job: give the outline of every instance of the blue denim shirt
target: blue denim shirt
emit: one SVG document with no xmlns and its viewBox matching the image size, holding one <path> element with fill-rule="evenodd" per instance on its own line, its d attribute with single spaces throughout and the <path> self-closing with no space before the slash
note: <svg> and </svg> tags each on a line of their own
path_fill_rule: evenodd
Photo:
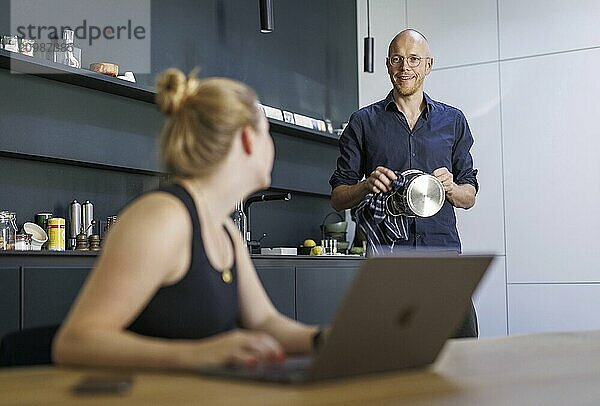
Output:
<svg viewBox="0 0 600 406">
<path fill-rule="evenodd" d="M 364 177 L 368 177 L 377 166 L 383 166 L 395 171 L 402 172 L 409 169 L 417 169 L 430 174 L 437 168 L 445 167 L 452 172 L 456 184 L 471 184 L 478 190 L 478 184 L 470 150 L 473 144 L 473 138 L 464 114 L 458 109 L 433 100 L 425 93 L 426 107 L 411 131 L 405 116 L 398 110 L 391 91 L 385 99 L 363 108 L 353 113 L 339 141 L 340 156 L 337 161 L 337 167 L 330 179 L 332 189 L 340 185 L 354 185 Z M 410 218 L 408 222 L 409 240 L 396 243 L 400 248 L 447 249 L 461 251 L 461 246 L 456 224 L 454 208 L 447 199 L 441 210 L 434 216 L 427 218 Z"/>
</svg>

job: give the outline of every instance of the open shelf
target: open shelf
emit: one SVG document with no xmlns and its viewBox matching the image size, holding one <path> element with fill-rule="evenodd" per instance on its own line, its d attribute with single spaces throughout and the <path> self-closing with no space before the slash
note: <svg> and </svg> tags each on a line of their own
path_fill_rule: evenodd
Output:
<svg viewBox="0 0 600 406">
<path fill-rule="evenodd" d="M 0 157 L 22 159 L 31 161 L 61 164 L 72 166 L 121 172 L 154 176 L 166 176 L 169 174 L 163 171 L 153 170 L 115 165 L 71 159 L 40 155 L 29 154 L 20 152 L 0 151 Z"/>
<path fill-rule="evenodd" d="M 156 90 L 134 83 L 104 75 L 85 69 L 74 68 L 47 60 L 32 57 L 0 49 L 0 68 L 6 69 L 17 74 L 27 74 L 63 83 L 91 89 L 149 103 L 154 103 Z M 339 137 L 328 133 L 303 127 L 273 119 L 269 119 L 272 132 L 288 135 L 333 145 L 337 145 Z"/>
<path fill-rule="evenodd" d="M 27 74 L 44 78 L 64 83 L 101 91 L 150 103 L 154 103 L 154 97 L 155 93 L 152 89 L 143 87 L 137 84 L 97 73 L 89 70 L 74 68 L 47 60 L 32 57 L 0 49 L 0 68 L 7 69 L 16 74 Z"/>
</svg>

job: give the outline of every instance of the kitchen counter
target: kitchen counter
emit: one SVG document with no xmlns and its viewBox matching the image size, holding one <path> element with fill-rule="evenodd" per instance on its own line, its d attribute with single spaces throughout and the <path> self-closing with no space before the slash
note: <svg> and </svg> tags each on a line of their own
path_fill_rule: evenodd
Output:
<svg viewBox="0 0 600 406">
<path fill-rule="evenodd" d="M 61 323 L 98 257 L 97 252 L 73 251 L 56 252 L 50 251 L 24 252 L 17 251 L 0 252 L 0 336 L 8 332 L 20 329 Z M 364 258 L 359 256 L 333 255 L 311 256 L 252 255 L 251 258 L 265 289 L 275 306 L 283 313 L 294 319 L 311 324 L 324 325 L 330 321 L 339 302 L 345 293 Z"/>
<path fill-rule="evenodd" d="M 357 255 L 300 255 L 270 255 L 256 254 L 252 254 L 251 257 L 253 259 L 285 259 L 308 260 L 350 260 L 354 259 L 355 260 L 364 259 L 364 257 Z"/>
</svg>

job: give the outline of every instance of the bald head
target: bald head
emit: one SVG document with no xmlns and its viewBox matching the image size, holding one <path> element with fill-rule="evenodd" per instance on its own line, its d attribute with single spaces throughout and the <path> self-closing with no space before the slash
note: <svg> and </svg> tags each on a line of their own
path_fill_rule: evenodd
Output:
<svg viewBox="0 0 600 406">
<path fill-rule="evenodd" d="M 423 53 L 422 56 L 430 56 L 430 52 L 428 42 L 425 36 L 417 30 L 408 28 L 402 31 L 395 36 L 390 43 L 388 50 L 388 56 L 392 55 L 393 50 L 397 49 L 400 44 L 405 45 L 412 45 L 417 47 L 422 50 Z"/>
<path fill-rule="evenodd" d="M 433 59 L 431 56 L 427 40 L 424 35 L 413 29 L 406 29 L 395 36 L 389 45 L 388 54 L 386 61 L 387 70 L 394 88 L 394 97 L 403 98 L 410 98 L 417 94 L 417 99 L 423 92 L 424 79 L 430 72 L 433 66 Z"/>
</svg>

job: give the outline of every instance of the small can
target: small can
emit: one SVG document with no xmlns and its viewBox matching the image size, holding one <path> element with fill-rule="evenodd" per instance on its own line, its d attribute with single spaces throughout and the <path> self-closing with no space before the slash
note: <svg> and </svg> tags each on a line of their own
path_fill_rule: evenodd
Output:
<svg viewBox="0 0 600 406">
<path fill-rule="evenodd" d="M 50 213 L 37 213 L 35 216 L 35 223 L 41 227 L 47 234 L 48 232 L 48 219 L 52 218 L 54 214 Z M 47 242 L 43 244 L 42 249 L 47 249 L 48 246 L 48 242 Z"/>
<path fill-rule="evenodd" d="M 48 220 L 48 235 L 49 239 L 48 244 L 48 249 L 52 251 L 65 251 L 65 218 L 60 218 L 55 217 Z"/>
</svg>

